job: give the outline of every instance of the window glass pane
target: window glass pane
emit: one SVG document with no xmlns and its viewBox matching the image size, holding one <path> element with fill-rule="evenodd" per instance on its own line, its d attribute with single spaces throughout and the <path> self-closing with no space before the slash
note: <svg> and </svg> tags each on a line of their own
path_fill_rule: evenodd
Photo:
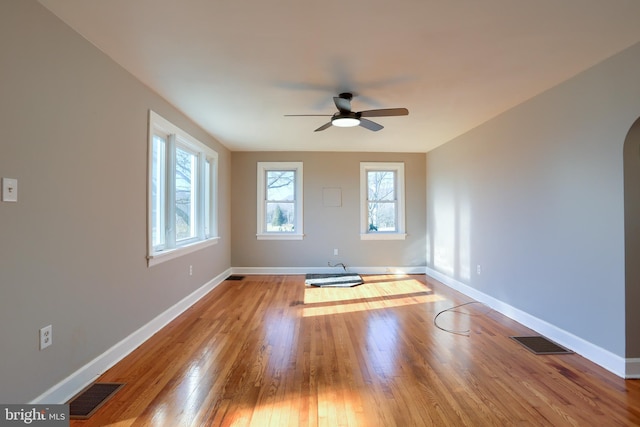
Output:
<svg viewBox="0 0 640 427">
<path fill-rule="evenodd" d="M 164 223 L 163 218 L 164 218 L 166 170 L 166 140 L 158 135 L 153 135 L 152 142 L 151 181 L 150 187 L 151 195 L 151 229 L 152 247 L 157 248 L 161 247 L 165 244 Z"/>
<path fill-rule="evenodd" d="M 204 218 L 204 232 L 206 237 L 211 236 L 211 211 L 212 207 L 211 202 L 211 162 L 208 158 L 204 164 Z"/>
<path fill-rule="evenodd" d="M 196 168 L 196 163 L 197 157 L 192 153 L 178 147 L 176 150 L 176 165 L 175 178 L 176 192 L 175 196 L 176 210 L 176 241 L 192 238 L 196 236 L 195 221 L 195 210 L 196 204 L 195 200 Z"/>
<path fill-rule="evenodd" d="M 385 232 L 396 231 L 396 203 L 392 202 L 370 202 L 368 205 L 368 217 L 369 231 L 372 232 L 378 231 L 379 232 Z"/>
<path fill-rule="evenodd" d="M 295 171 L 280 171 L 270 170 L 266 172 L 266 200 L 273 201 L 293 201 L 295 197 Z"/>
<path fill-rule="evenodd" d="M 373 201 L 377 200 L 380 201 L 392 201 L 396 199 L 395 194 L 395 171 L 368 171 L 367 175 L 368 187 L 368 200 Z"/>
<path fill-rule="evenodd" d="M 273 202 L 266 202 L 266 232 L 294 232 L 295 230 L 294 224 L 295 224 L 295 203 Z"/>
</svg>

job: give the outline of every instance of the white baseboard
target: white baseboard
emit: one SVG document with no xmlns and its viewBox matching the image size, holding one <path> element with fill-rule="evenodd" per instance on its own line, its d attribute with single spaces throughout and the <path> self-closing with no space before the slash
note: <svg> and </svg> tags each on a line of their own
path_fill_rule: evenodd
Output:
<svg viewBox="0 0 640 427">
<path fill-rule="evenodd" d="M 495 310 L 565 347 L 575 352 L 615 374 L 623 378 L 640 378 L 640 359 L 625 359 L 549 323 L 479 291 L 426 266 L 425 271 L 427 275 L 460 292 L 475 300 L 483 303 Z"/>
<path fill-rule="evenodd" d="M 233 267 L 233 274 L 238 274 L 257 275 L 261 274 L 276 275 L 304 275 L 308 273 L 315 274 L 321 274 L 340 273 L 345 271 L 342 266 L 339 265 L 335 267 L 242 267 Z M 346 272 L 350 273 L 365 274 L 425 274 L 425 266 L 389 267 L 358 267 L 346 266 Z"/>
<path fill-rule="evenodd" d="M 30 402 L 32 404 L 56 404 L 65 403 L 92 382 L 104 372 L 117 363 L 204 296 L 227 278 L 231 272 L 230 268 L 214 278 L 168 309 L 99 356 Z"/>
</svg>

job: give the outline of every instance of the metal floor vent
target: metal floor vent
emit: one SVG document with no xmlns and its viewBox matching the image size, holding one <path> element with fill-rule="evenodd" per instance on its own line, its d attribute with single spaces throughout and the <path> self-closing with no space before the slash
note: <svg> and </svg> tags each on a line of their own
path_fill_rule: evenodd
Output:
<svg viewBox="0 0 640 427">
<path fill-rule="evenodd" d="M 538 355 L 561 354 L 572 354 L 574 352 L 563 347 L 541 336 L 511 336 L 512 339 L 518 342 L 533 353 Z"/>
<path fill-rule="evenodd" d="M 244 279 L 245 277 L 246 276 L 238 275 L 229 275 L 225 280 L 239 281 Z"/>
<path fill-rule="evenodd" d="M 88 419 L 121 388 L 125 385 L 121 383 L 95 383 L 90 386 L 78 394 L 69 401 L 71 419 Z"/>
</svg>

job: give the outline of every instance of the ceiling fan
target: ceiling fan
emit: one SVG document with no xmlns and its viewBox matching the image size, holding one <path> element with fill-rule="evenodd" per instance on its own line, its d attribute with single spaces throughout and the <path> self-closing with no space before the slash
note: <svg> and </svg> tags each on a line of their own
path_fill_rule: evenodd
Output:
<svg viewBox="0 0 640 427">
<path fill-rule="evenodd" d="M 384 128 L 382 125 L 367 119 L 364 117 L 377 117 L 400 116 L 409 115 L 407 108 L 396 108 L 368 110 L 357 112 L 352 111 L 351 106 L 351 101 L 354 96 L 350 93 L 341 93 L 338 97 L 333 97 L 334 102 L 338 110 L 335 114 L 331 115 L 326 114 L 320 115 L 311 114 L 307 115 L 284 115 L 289 117 L 314 116 L 332 117 L 330 121 L 315 130 L 315 132 L 322 131 L 332 126 L 347 127 L 361 126 L 372 131 L 378 131 Z"/>
</svg>

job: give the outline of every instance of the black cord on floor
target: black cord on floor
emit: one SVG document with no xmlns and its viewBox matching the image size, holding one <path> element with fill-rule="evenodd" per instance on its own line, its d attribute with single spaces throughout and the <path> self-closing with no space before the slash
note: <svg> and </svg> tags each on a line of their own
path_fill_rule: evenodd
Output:
<svg viewBox="0 0 640 427">
<path fill-rule="evenodd" d="M 348 270 L 347 269 L 346 265 L 342 263 L 338 263 L 334 265 L 331 265 L 331 264 L 329 261 L 328 264 L 329 267 L 333 267 L 342 266 L 344 271 Z"/>
<path fill-rule="evenodd" d="M 448 308 L 437 313 L 433 320 L 434 324 L 437 328 L 450 333 L 458 335 L 466 336 L 470 336 L 470 330 L 460 331 L 452 330 L 441 327 L 437 322 L 438 317 L 445 312 L 454 310 L 461 307 L 472 304 L 482 304 L 481 302 L 475 301 L 465 303 L 461 304 Z"/>
</svg>

